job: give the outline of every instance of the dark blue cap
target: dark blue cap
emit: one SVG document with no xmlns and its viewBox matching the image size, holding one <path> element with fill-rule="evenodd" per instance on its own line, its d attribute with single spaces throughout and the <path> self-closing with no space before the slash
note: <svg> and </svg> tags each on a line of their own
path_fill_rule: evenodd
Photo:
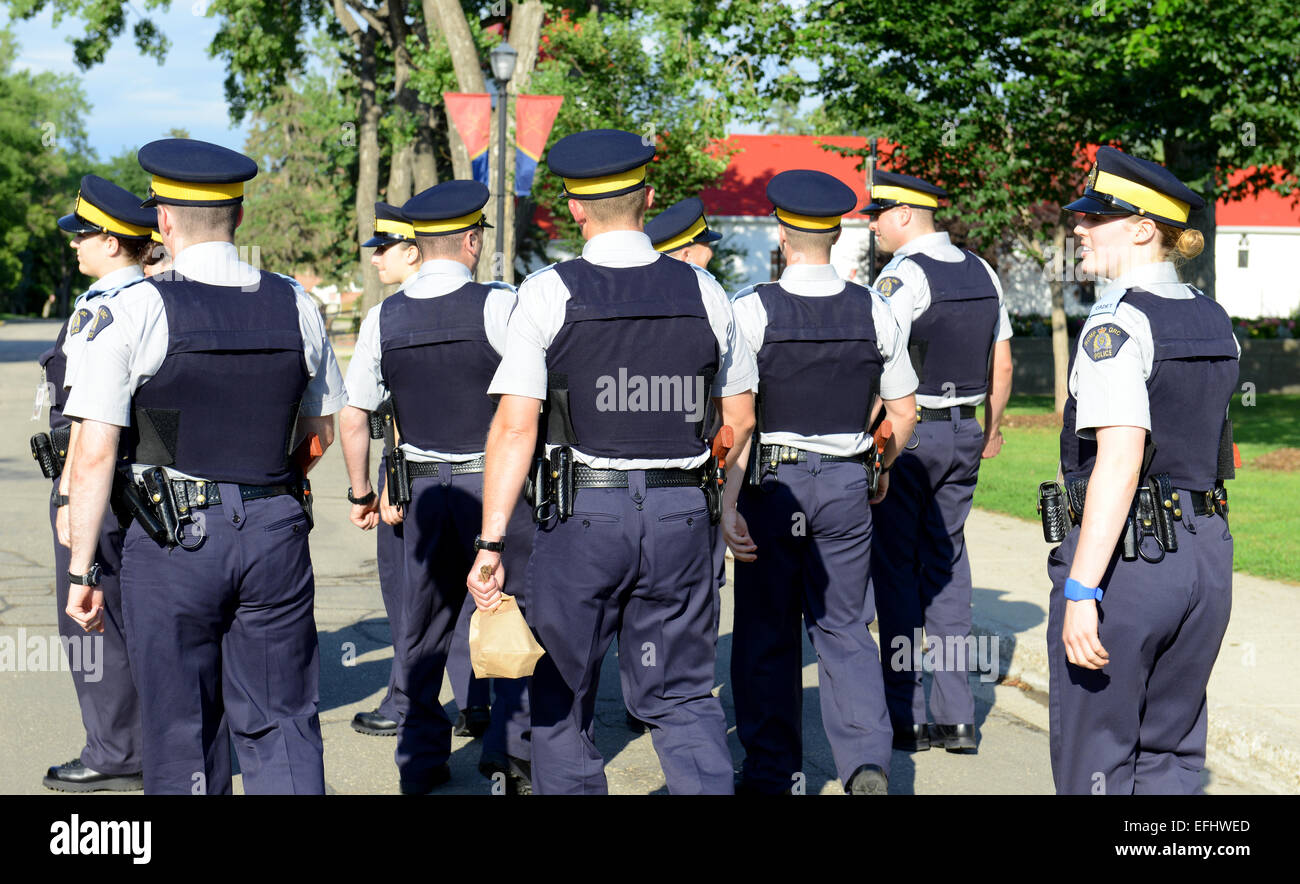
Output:
<svg viewBox="0 0 1300 884">
<path fill-rule="evenodd" d="M 371 238 L 362 243 L 362 247 L 370 248 L 390 245 L 401 242 L 415 243 L 414 232 L 410 221 L 404 216 L 399 208 L 384 202 L 375 202 L 374 207 L 374 230 Z"/>
<path fill-rule="evenodd" d="M 693 243 L 710 243 L 721 239 L 722 235 L 708 228 L 702 200 L 692 197 L 675 203 L 645 224 L 645 232 L 656 249 L 663 252 L 669 252 Z"/>
<path fill-rule="evenodd" d="M 793 229 L 819 233 L 838 229 L 843 215 L 853 211 L 857 205 L 857 197 L 852 188 L 827 173 L 811 170 L 790 170 L 776 174 L 766 187 L 766 195 L 776 208 L 776 215 L 780 223 Z"/>
<path fill-rule="evenodd" d="M 258 169 L 256 162 L 243 154 L 215 144 L 191 139 L 170 138 L 151 142 L 138 150 L 138 160 L 142 168 L 153 176 L 149 198 L 143 205 L 150 206 L 158 204 L 204 206 L 232 205 L 242 202 L 245 182 L 256 176 Z"/>
<path fill-rule="evenodd" d="M 142 207 L 140 198 L 123 188 L 97 175 L 86 175 L 82 179 L 73 212 L 58 219 L 57 225 L 66 232 L 74 234 L 89 233 L 109 233 L 126 239 L 148 239 L 156 226 L 156 210 Z"/>
<path fill-rule="evenodd" d="M 655 146 L 636 134 L 616 129 L 595 129 L 572 134 L 560 139 L 548 152 L 546 162 L 550 171 L 564 179 L 566 196 L 575 199 L 600 199 L 632 192 L 645 186 L 646 167 L 655 156 Z"/>
<path fill-rule="evenodd" d="M 1136 214 L 1180 228 L 1187 228 L 1190 211 L 1203 208 L 1206 202 L 1164 167 L 1154 162 L 1129 155 L 1113 147 L 1105 146 L 1099 148 L 1082 197 L 1065 206 L 1065 210 L 1098 215 L 1119 215 Z"/>
<path fill-rule="evenodd" d="M 401 213 L 412 225 L 416 235 L 438 235 L 462 232 L 475 227 L 491 227 L 485 222 L 482 210 L 489 198 L 489 189 L 479 182 L 470 180 L 451 180 L 431 187 L 412 197 L 401 208 Z"/>
<path fill-rule="evenodd" d="M 938 199 L 947 199 L 949 195 L 945 190 L 922 179 L 913 176 L 876 169 L 872 175 L 872 183 L 870 188 L 871 202 L 861 210 L 861 214 L 874 214 L 899 205 L 903 205 L 932 210 L 938 208 Z"/>
</svg>

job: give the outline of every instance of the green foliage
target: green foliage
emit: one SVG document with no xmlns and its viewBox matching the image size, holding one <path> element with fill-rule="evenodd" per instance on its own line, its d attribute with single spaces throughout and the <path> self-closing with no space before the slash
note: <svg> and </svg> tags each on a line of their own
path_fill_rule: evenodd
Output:
<svg viewBox="0 0 1300 884">
<path fill-rule="evenodd" d="M 138 5 L 133 5 L 122 0 L 11 0 L 8 4 L 13 19 L 30 19 L 48 7 L 52 9 L 53 22 L 57 27 L 65 17 L 71 17 L 85 24 L 83 36 L 69 39 L 74 51 L 74 61 L 84 71 L 102 62 L 115 40 L 125 29 L 128 10 L 136 17 L 132 29 L 133 39 L 140 54 L 162 64 L 171 43 L 146 13 L 170 8 L 171 0 L 137 0 Z"/>
<path fill-rule="evenodd" d="M 298 75 L 279 87 L 264 108 L 252 114 L 253 127 L 243 150 L 259 163 L 259 175 L 246 187 L 245 220 L 238 235 L 241 245 L 258 246 L 263 267 L 286 273 L 314 272 L 326 283 L 345 284 L 355 272 L 357 224 L 353 211 L 358 154 L 353 125 L 356 82 L 336 65 L 334 72 Z"/>
</svg>

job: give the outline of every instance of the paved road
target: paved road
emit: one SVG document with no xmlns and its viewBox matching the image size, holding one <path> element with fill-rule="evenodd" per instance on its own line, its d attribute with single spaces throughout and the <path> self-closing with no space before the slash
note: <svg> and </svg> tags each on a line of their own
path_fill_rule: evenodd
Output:
<svg viewBox="0 0 1300 884">
<path fill-rule="evenodd" d="M 347 520 L 346 478 L 337 445 L 313 473 L 317 524 L 311 542 L 317 577 L 316 615 L 321 643 L 321 718 L 324 735 L 327 789 L 337 794 L 397 793 L 393 739 L 361 736 L 348 727 L 353 714 L 375 707 L 387 677 L 391 653 L 390 636 L 375 576 L 374 536 L 357 531 Z M 30 459 L 27 438 L 45 424 L 29 421 L 39 372 L 34 360 L 57 334 L 57 322 L 0 323 L 0 474 L 6 506 L 0 512 L 0 636 L 56 636 L 51 543 L 46 510 L 49 486 Z M 913 755 L 894 752 L 890 781 L 891 792 L 924 794 L 1051 793 L 1044 698 L 1014 687 L 981 684 L 975 677 L 981 745 L 977 756 L 932 751 Z M 0 793 L 44 793 L 39 780 L 46 766 L 73 758 L 81 746 L 81 726 L 74 692 L 67 672 L 0 672 Z M 635 736 L 625 729 L 614 650 L 605 662 L 597 708 L 597 743 L 606 758 L 611 792 L 635 794 L 667 792 L 649 735 Z M 821 731 L 814 653 L 804 639 L 805 793 L 839 794 L 829 747 Z M 451 794 L 488 793 L 490 784 L 477 774 L 478 743 L 458 738 L 453 741 L 452 781 L 439 792 Z M 728 661 L 731 642 L 731 585 L 724 590 L 717 688 L 733 725 Z M 1210 774 L 1210 792 L 1243 792 L 1237 781 Z M 731 746 L 738 765 L 743 754 L 732 728 Z M 451 692 L 444 684 L 442 699 L 454 717 Z"/>
</svg>

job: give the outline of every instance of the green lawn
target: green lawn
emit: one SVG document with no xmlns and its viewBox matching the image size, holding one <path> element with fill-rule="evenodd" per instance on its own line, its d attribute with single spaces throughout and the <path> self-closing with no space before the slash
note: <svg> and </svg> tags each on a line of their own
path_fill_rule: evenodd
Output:
<svg viewBox="0 0 1300 884">
<path fill-rule="evenodd" d="M 1239 396 L 1233 400 L 1232 412 L 1235 436 L 1244 463 L 1235 480 L 1228 483 L 1236 569 L 1264 577 L 1300 583 L 1300 510 L 1292 503 L 1300 500 L 1300 471 L 1285 472 L 1255 468 L 1250 463 L 1258 456 L 1281 447 L 1300 448 L 1300 396 L 1260 395 L 1253 406 L 1242 406 Z M 978 507 L 1037 522 L 1035 507 L 1037 485 L 1056 476 L 1060 427 L 1009 427 L 1004 430 L 1005 444 L 999 457 L 983 462 L 974 502 Z M 1012 398 L 1008 415 L 1043 415 L 1052 413 L 1051 396 L 1018 396 Z"/>
</svg>

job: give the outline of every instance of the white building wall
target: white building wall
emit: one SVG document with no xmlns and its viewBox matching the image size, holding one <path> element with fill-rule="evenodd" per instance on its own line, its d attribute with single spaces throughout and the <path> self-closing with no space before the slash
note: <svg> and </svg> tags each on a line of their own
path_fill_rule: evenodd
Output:
<svg viewBox="0 0 1300 884">
<path fill-rule="evenodd" d="M 1300 254 L 1300 228 L 1272 227 L 1219 226 L 1216 232 L 1216 297 L 1231 316 L 1245 318 L 1274 317 L 1290 317 L 1300 306 L 1300 276 L 1295 267 Z M 1246 267 L 1239 267 L 1239 252 L 1245 252 Z"/>
</svg>

